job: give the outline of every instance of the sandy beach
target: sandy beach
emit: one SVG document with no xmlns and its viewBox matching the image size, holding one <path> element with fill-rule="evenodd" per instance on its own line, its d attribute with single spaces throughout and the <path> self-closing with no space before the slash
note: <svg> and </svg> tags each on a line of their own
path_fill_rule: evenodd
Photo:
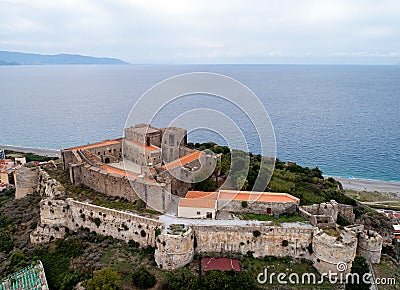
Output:
<svg viewBox="0 0 400 290">
<path fill-rule="evenodd" d="M 344 189 L 354 190 L 359 191 L 374 191 L 388 193 L 388 192 L 395 193 L 400 195 L 400 182 L 387 181 L 375 180 L 365 179 L 351 178 L 347 178 L 332 176 L 335 179 L 341 183 Z"/>
<path fill-rule="evenodd" d="M 46 149 L 34 148 L 24 147 L 5 145 L 0 145 L 0 149 L 2 149 L 19 152 L 28 153 L 32 153 L 43 156 L 52 157 L 61 157 L 61 154 L 59 150 Z"/>
</svg>

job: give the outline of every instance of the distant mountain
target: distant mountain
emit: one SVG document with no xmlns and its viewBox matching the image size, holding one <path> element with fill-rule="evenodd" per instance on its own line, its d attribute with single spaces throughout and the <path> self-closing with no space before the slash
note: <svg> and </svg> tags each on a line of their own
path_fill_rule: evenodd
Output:
<svg viewBox="0 0 400 290">
<path fill-rule="evenodd" d="M 71 54 L 65 54 L 49 55 L 26 53 L 6 51 L 0 51 L 0 65 L 75 65 L 98 64 L 128 64 L 128 63 L 116 58 L 100 58 L 96 57 L 86 56 Z"/>
</svg>

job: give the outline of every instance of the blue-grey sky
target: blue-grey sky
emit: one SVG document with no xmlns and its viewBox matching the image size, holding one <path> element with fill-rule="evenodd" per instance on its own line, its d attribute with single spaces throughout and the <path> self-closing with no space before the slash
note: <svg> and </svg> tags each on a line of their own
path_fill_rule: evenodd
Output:
<svg viewBox="0 0 400 290">
<path fill-rule="evenodd" d="M 132 63 L 324 63 L 387 64 L 400 63 L 400 1 L 396 0 L 267 0 L 203 0 L 199 1 L 185 0 L 0 0 L 0 50 L 6 50 L 53 54 L 62 53 L 74 53 L 97 56 L 117 57 Z"/>
</svg>

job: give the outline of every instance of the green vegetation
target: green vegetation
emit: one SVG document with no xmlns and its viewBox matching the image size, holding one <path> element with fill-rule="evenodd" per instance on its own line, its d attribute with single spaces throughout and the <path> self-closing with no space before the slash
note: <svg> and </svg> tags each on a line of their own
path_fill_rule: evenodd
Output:
<svg viewBox="0 0 400 290">
<path fill-rule="evenodd" d="M 347 226 L 351 224 L 348 220 L 343 217 L 342 215 L 338 214 L 337 219 L 337 224 L 344 227 L 345 226 Z"/>
<path fill-rule="evenodd" d="M 296 222 L 308 222 L 308 219 L 300 215 L 294 214 L 290 214 L 280 215 L 279 219 L 274 217 L 275 216 L 265 214 L 261 214 L 245 213 L 246 214 L 242 214 L 238 215 L 239 218 L 245 220 L 252 220 L 267 221 L 271 221 L 275 223 Z"/>
<path fill-rule="evenodd" d="M 182 268 L 167 273 L 167 278 L 165 284 L 163 285 L 163 289 L 172 290 L 188 289 L 209 290 L 232 289 L 258 289 L 257 285 L 251 274 L 247 272 L 240 272 L 238 273 L 234 271 L 209 271 L 200 276 L 195 275 L 187 268 Z"/>
<path fill-rule="evenodd" d="M 87 282 L 86 289 L 89 290 L 115 290 L 120 289 L 120 285 L 121 276 L 110 268 L 94 271 L 93 276 L 93 278 L 89 279 Z"/>
<path fill-rule="evenodd" d="M 153 287 L 156 283 L 156 279 L 154 275 L 150 273 L 149 272 L 145 267 L 142 266 L 135 270 L 132 275 L 132 279 L 133 285 L 134 285 L 141 289 L 147 289 Z"/>
<path fill-rule="evenodd" d="M 324 229 L 323 232 L 330 236 L 334 237 L 339 238 L 340 236 L 339 232 L 336 229 L 332 228 L 327 228 L 329 229 Z"/>
<path fill-rule="evenodd" d="M 43 156 L 32 153 L 25 153 L 7 150 L 5 150 L 5 154 L 7 155 L 11 155 L 11 159 L 15 160 L 14 159 L 13 155 L 17 155 L 20 156 L 25 157 L 27 162 L 35 161 L 40 162 L 46 162 L 52 160 L 61 160 L 60 158 L 56 157 L 51 157 Z"/>
<path fill-rule="evenodd" d="M 370 268 L 365 258 L 361 256 L 356 256 L 353 262 L 351 270 L 351 273 L 357 273 L 359 278 L 359 281 L 352 281 L 350 280 L 346 285 L 345 289 L 348 290 L 369 290 L 371 285 L 364 282 L 362 278 L 364 274 L 369 273 L 370 269 Z"/>
<path fill-rule="evenodd" d="M 233 173 L 230 181 L 233 186 L 243 185 L 241 190 L 252 190 L 280 192 L 285 192 L 293 195 L 301 199 L 301 205 L 307 205 L 329 201 L 333 199 L 340 203 L 356 206 L 356 201 L 345 195 L 344 191 L 339 189 L 338 183 L 332 178 L 324 179 L 319 168 L 314 168 L 302 167 L 294 163 L 285 163 L 277 159 L 272 177 L 267 188 L 254 188 L 258 173 L 263 176 L 270 175 L 272 165 L 271 161 L 259 155 L 236 150 L 232 151 L 235 158 L 231 161 L 231 153 L 229 147 L 216 145 L 215 143 L 210 142 L 201 144 L 197 143 L 189 143 L 188 147 L 202 150 L 209 149 L 216 153 L 222 153 L 221 160 L 218 170 L 220 181 L 227 177 L 227 174 L 231 169 Z M 196 190 L 213 191 L 219 187 L 218 178 L 211 177 L 193 187 Z"/>
</svg>

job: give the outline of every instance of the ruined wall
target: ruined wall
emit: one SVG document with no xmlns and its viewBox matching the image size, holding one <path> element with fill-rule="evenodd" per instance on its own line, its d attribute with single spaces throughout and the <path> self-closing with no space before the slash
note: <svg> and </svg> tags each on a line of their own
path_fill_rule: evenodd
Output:
<svg viewBox="0 0 400 290">
<path fill-rule="evenodd" d="M 29 167 L 25 165 L 24 165 L 20 167 L 14 172 L 14 178 L 16 190 L 15 195 L 15 199 L 20 199 L 35 192 L 38 182 L 38 168 L 36 167 Z"/>
<path fill-rule="evenodd" d="M 326 203 L 316 204 L 308 206 L 299 206 L 299 213 L 304 216 L 310 219 L 311 224 L 320 228 L 328 228 L 336 226 L 337 217 L 339 212 L 339 204 L 334 200 L 330 200 L 332 201 Z"/>
<path fill-rule="evenodd" d="M 120 143 L 119 143 L 100 146 L 91 148 L 87 148 L 86 150 L 96 156 L 102 161 L 100 162 L 106 163 L 117 162 L 122 159 L 122 139 Z"/>
<path fill-rule="evenodd" d="M 171 270 L 182 267 L 189 263 L 193 260 L 194 254 L 194 235 L 193 231 L 190 227 L 186 232 L 177 234 L 171 234 L 163 233 L 157 237 L 156 243 L 155 256 L 155 261 L 160 269 Z"/>
<path fill-rule="evenodd" d="M 49 199 L 42 200 L 40 204 L 40 214 L 41 220 L 37 229 L 31 234 L 31 241 L 38 243 L 47 241 L 51 239 L 50 234 L 55 238 L 63 237 L 63 233 L 65 234 L 66 230 L 55 230 L 64 227 L 70 230 L 75 231 L 80 228 L 86 228 L 101 235 L 108 235 L 118 239 L 128 241 L 132 240 L 139 243 L 141 247 L 151 246 L 155 246 L 155 241 L 156 229 L 162 229 L 163 223 L 159 221 L 129 213 L 80 202 L 69 198 L 65 200 Z"/>
<path fill-rule="evenodd" d="M 347 273 L 350 271 L 352 263 L 356 255 L 357 241 L 356 235 L 346 232 L 341 233 L 340 237 L 333 236 L 326 234 L 323 230 L 317 229 L 316 230 L 313 237 L 312 245 L 313 253 L 312 259 L 314 263 L 314 267 L 321 273 L 327 273 L 330 271 L 333 273 L 339 273 L 338 268 L 339 263 L 343 264 L 343 273 Z"/>
<path fill-rule="evenodd" d="M 126 199 L 130 201 L 134 201 L 138 199 L 138 198 L 129 181 L 125 176 L 110 173 L 97 167 L 91 166 L 86 164 L 86 165 L 74 165 L 70 167 L 70 175 L 71 181 L 73 185 L 78 186 L 84 185 L 93 189 L 99 192 L 107 195 L 121 197 Z"/>
<path fill-rule="evenodd" d="M 339 202 L 338 207 L 338 214 L 339 214 L 351 223 L 354 223 L 355 219 L 355 215 L 353 212 L 353 207 L 350 205 L 340 204 Z"/>
<path fill-rule="evenodd" d="M 198 253 L 204 253 L 217 252 L 215 253 L 231 252 L 245 254 L 250 251 L 256 257 L 263 257 L 267 255 L 280 257 L 285 256 L 299 257 L 308 258 L 308 248 L 312 241 L 313 227 L 291 227 L 259 226 L 205 226 L 193 225 L 192 227 L 195 233 L 197 246 L 195 250 Z"/>
<path fill-rule="evenodd" d="M 64 238 L 67 233 L 70 230 L 65 227 L 60 225 L 58 226 L 50 226 L 42 224 L 38 224 L 36 229 L 30 235 L 30 239 L 31 243 L 35 244 L 48 243 L 56 239 Z"/>
<path fill-rule="evenodd" d="M 331 216 L 334 220 L 336 223 L 338 213 L 339 211 L 338 207 L 338 203 L 334 200 L 332 200 L 329 202 L 307 206 L 301 206 L 300 208 L 309 213 L 313 215 Z"/>
<path fill-rule="evenodd" d="M 61 195 L 65 193 L 65 190 L 61 183 L 54 179 L 52 179 L 46 171 L 39 167 L 38 170 L 38 175 L 36 191 L 43 197 L 53 197 Z"/>
<path fill-rule="evenodd" d="M 371 261 L 373 263 L 378 263 L 380 262 L 383 239 L 382 236 L 377 233 L 377 232 L 369 230 L 367 232 L 366 230 L 359 233 L 358 238 L 357 255 L 360 255 Z"/>
</svg>

